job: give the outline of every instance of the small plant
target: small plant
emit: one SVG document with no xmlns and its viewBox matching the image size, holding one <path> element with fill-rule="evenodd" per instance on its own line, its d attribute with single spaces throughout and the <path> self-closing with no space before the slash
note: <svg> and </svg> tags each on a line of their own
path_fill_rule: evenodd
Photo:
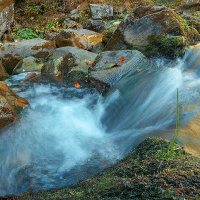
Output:
<svg viewBox="0 0 200 200">
<path fill-rule="evenodd" d="M 44 27 L 44 29 L 49 30 L 55 30 L 59 29 L 60 25 L 60 23 L 59 19 L 55 18 L 56 19 L 52 19 L 48 20 L 48 21 Z"/>
<path fill-rule="evenodd" d="M 31 28 L 21 28 L 17 30 L 16 31 L 16 32 L 12 34 L 13 39 L 14 38 L 21 39 L 28 39 L 39 38 L 41 33 L 41 31 L 39 30 L 34 30 Z"/>
<path fill-rule="evenodd" d="M 179 149 L 176 144 L 177 139 L 180 129 L 180 116 L 179 99 L 179 91 L 177 88 L 176 108 L 176 128 L 173 132 L 173 136 L 172 141 L 171 139 L 167 147 L 163 149 L 157 151 L 156 154 L 156 158 L 160 159 L 161 158 L 165 159 L 169 159 L 179 156 L 179 154 L 180 152 L 176 150 L 180 150 Z"/>
</svg>

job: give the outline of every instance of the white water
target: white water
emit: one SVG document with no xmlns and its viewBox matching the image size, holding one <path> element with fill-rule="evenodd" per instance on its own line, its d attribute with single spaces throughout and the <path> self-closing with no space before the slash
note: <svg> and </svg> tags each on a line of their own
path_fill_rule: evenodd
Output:
<svg viewBox="0 0 200 200">
<path fill-rule="evenodd" d="M 195 102 L 200 96 L 200 81 L 198 73 L 188 70 L 182 60 L 170 68 L 165 68 L 162 60 L 158 60 L 153 70 L 139 73 L 135 76 L 129 74 L 118 83 L 107 97 L 101 98 L 98 94 L 85 89 L 77 90 L 70 88 L 66 89 L 48 85 L 34 85 L 24 89 L 20 88 L 19 94 L 29 100 L 31 107 L 23 111 L 20 121 L 3 130 L 0 136 L 0 195 L 17 194 L 31 189 L 35 190 L 55 188 L 65 186 L 76 182 L 82 178 L 101 169 L 114 162 L 121 157 L 136 144 L 149 134 L 153 134 L 158 131 L 166 130 L 174 125 L 175 120 L 176 98 L 176 89 L 179 88 L 180 92 L 181 105 Z M 182 113 L 182 121 L 187 120 L 193 113 Z M 14 83 L 8 82 L 14 88 L 15 83 L 21 76 L 13 77 Z"/>
</svg>

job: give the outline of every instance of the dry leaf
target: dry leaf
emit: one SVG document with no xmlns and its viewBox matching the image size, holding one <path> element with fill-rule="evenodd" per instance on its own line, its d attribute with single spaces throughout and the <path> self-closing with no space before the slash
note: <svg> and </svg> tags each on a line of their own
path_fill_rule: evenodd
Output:
<svg viewBox="0 0 200 200">
<path fill-rule="evenodd" d="M 80 88 L 81 86 L 79 82 L 77 81 L 74 82 L 74 87 L 76 88 Z"/>
<path fill-rule="evenodd" d="M 93 65 L 93 61 L 89 60 L 85 63 L 87 63 L 87 65 Z"/>
<path fill-rule="evenodd" d="M 125 58 L 124 56 L 120 56 L 119 61 L 122 62 L 126 59 Z"/>
</svg>

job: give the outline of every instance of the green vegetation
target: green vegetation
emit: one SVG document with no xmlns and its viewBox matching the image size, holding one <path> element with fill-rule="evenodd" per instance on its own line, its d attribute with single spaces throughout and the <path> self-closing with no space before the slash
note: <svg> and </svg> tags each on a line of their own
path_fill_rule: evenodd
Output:
<svg viewBox="0 0 200 200">
<path fill-rule="evenodd" d="M 172 58 L 181 56 L 184 54 L 184 50 L 187 45 L 187 41 L 186 41 L 185 37 L 181 36 L 172 36 L 164 35 L 158 36 L 154 35 L 156 36 L 151 36 L 147 39 L 149 40 L 149 44 L 146 48 L 146 55 L 149 56 L 159 54 L 167 56 Z"/>
<path fill-rule="evenodd" d="M 49 30 L 56 30 L 60 29 L 61 25 L 63 21 L 64 20 L 57 18 L 53 18 L 55 19 L 49 19 L 47 23 L 45 24 L 44 29 Z"/>
<path fill-rule="evenodd" d="M 39 30 L 35 30 L 31 28 L 19 28 L 19 29 L 12 33 L 12 37 L 16 39 L 28 39 L 39 38 L 41 33 L 41 31 Z"/>
<path fill-rule="evenodd" d="M 177 92 L 176 107 L 176 128 L 173 132 L 173 137 L 171 141 L 170 139 L 170 141 L 167 148 L 161 149 L 156 152 L 156 157 L 159 159 L 171 159 L 175 157 L 181 156 L 178 146 L 176 145 L 177 143 L 177 139 L 180 129 L 180 115 L 179 98 L 179 91 L 177 88 Z"/>
</svg>

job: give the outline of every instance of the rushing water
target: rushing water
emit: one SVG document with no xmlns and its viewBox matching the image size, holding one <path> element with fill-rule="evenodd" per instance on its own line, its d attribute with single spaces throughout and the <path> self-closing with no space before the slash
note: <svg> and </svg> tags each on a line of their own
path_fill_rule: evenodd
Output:
<svg viewBox="0 0 200 200">
<path fill-rule="evenodd" d="M 96 91 L 85 89 L 63 88 L 48 84 L 43 84 L 23 85 L 18 82 L 23 78 L 24 74 L 12 77 L 7 82 L 19 95 L 29 100 L 30 107 L 22 112 L 20 120 L 10 126 L 5 128 L 0 135 L 0 195 L 17 194 L 30 190 L 36 191 L 42 189 L 47 189 L 66 186 L 75 183 L 79 180 L 108 166 L 121 158 L 136 144 L 148 135 L 154 134 L 159 131 L 165 131 L 174 127 L 176 104 L 176 91 L 179 87 L 182 108 L 188 104 L 196 103 L 200 96 L 200 81 L 199 66 L 196 62 L 196 56 L 192 56 L 190 52 L 186 56 L 183 61 L 169 62 L 162 59 L 154 60 L 154 64 L 151 69 L 141 72 L 134 76 L 130 73 L 123 77 L 115 86 L 106 97 L 101 97 Z M 183 124 L 199 110 L 197 106 L 194 111 L 186 112 L 182 109 L 181 119 Z"/>
</svg>

